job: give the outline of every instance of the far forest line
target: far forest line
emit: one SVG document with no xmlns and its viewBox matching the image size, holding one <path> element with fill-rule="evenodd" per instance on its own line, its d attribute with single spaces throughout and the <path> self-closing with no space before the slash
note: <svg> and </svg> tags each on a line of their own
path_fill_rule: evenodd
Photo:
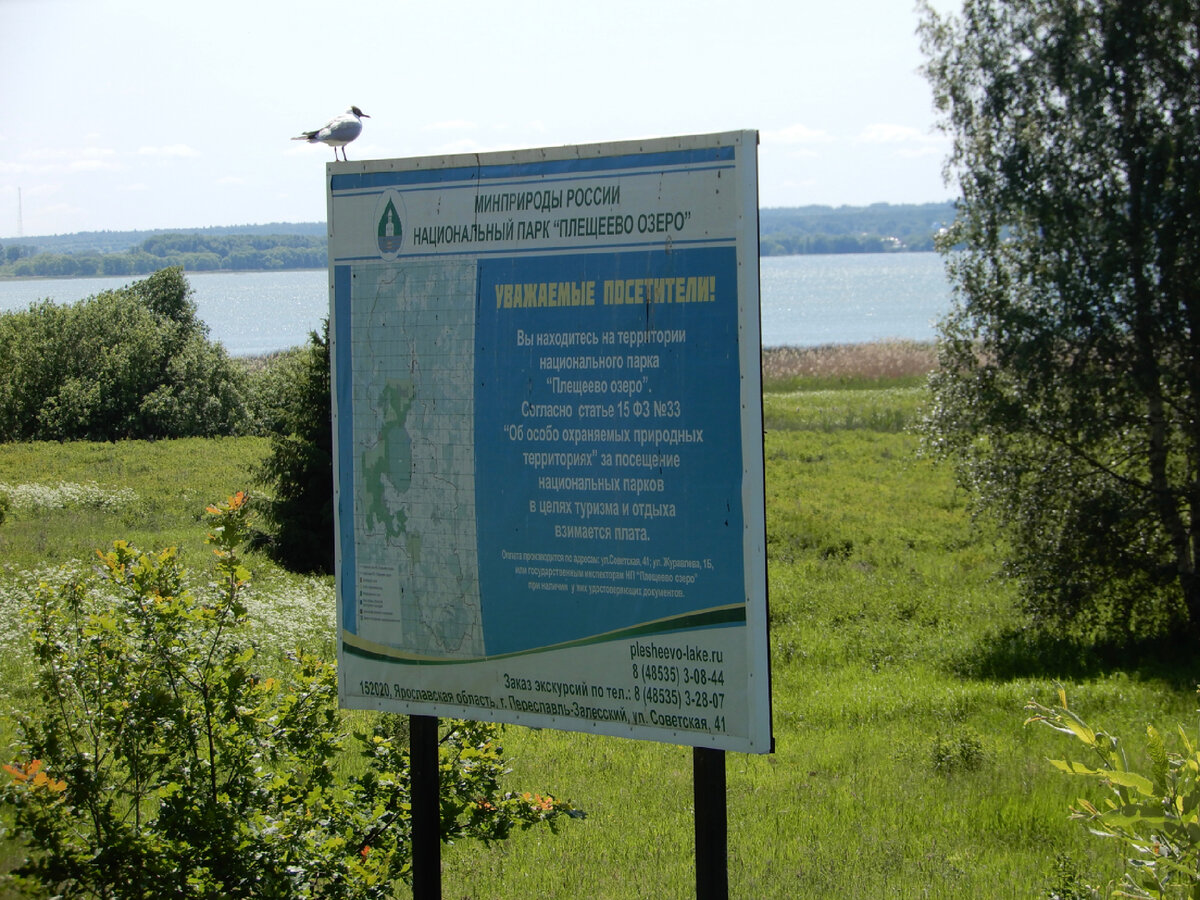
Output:
<svg viewBox="0 0 1200 900">
<path fill-rule="evenodd" d="M 86 277 L 146 275 L 167 267 L 180 267 L 189 272 L 220 271 L 261 271 L 326 268 L 327 264 L 326 223 L 312 222 L 151 231 L 102 231 L 14 239 L 0 242 L 0 277 Z M 932 251 L 937 234 L 950 224 L 956 212 L 953 202 L 898 205 L 880 203 L 862 207 L 811 206 L 761 209 L 759 215 L 760 249 L 761 256 Z"/>
</svg>

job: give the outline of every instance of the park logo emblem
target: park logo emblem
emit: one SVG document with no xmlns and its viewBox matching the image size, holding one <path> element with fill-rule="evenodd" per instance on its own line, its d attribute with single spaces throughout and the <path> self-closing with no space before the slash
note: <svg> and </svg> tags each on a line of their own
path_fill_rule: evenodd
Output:
<svg viewBox="0 0 1200 900">
<path fill-rule="evenodd" d="M 376 233 L 379 251 L 385 259 L 395 259 L 403 246 L 404 226 L 403 203 L 399 194 L 393 190 L 389 190 L 382 195 L 376 207 L 377 223 Z"/>
</svg>

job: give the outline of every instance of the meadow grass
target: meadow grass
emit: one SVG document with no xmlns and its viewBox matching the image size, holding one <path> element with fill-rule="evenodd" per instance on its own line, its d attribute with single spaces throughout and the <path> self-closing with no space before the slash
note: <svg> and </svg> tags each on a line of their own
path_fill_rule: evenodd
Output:
<svg viewBox="0 0 1200 900">
<path fill-rule="evenodd" d="M 240 490 L 254 488 L 252 471 L 266 455 L 268 443 L 266 438 L 190 439 L 167 441 L 28 443 L 0 444 L 0 490 L 9 494 L 14 508 L 0 530 L 0 556 L 5 566 L 23 569 L 90 557 L 96 548 L 107 548 L 114 539 L 127 539 L 147 549 L 176 545 L 197 559 L 204 546 L 204 507 Z"/>
<path fill-rule="evenodd" d="M 1044 759 L 1069 749 L 1046 730 L 1022 727 L 1025 700 L 1052 695 L 1052 678 L 982 679 L 957 675 L 957 661 L 985 651 L 992 637 L 1018 624 L 1011 589 L 996 579 L 997 543 L 987 532 L 973 531 L 949 473 L 917 458 L 915 437 L 901 430 L 827 429 L 847 399 L 831 390 L 808 399 L 806 411 L 826 406 L 821 428 L 775 430 L 766 434 L 768 533 L 775 754 L 763 757 L 728 754 L 730 879 L 733 897 L 1043 897 L 1056 878 L 1056 860 L 1099 880 L 1114 878 L 1120 868 L 1115 848 L 1090 838 L 1067 818 L 1067 806 L 1083 788 L 1054 773 Z M 694 897 L 689 753 L 685 749 L 511 728 L 508 743 L 521 780 L 536 778 L 592 814 L 557 837 L 529 833 L 491 851 L 464 845 L 447 853 L 447 895 L 457 898 Z M 1186 722 L 1193 705 L 1187 691 L 1125 673 L 1113 673 L 1069 688 L 1079 707 L 1135 734 L 1144 715 Z"/>
<path fill-rule="evenodd" d="M 1068 805 L 1079 796 L 1099 797 L 1097 787 L 1062 777 L 1045 760 L 1073 751 L 1068 739 L 1045 728 L 1023 726 L 1025 700 L 1050 701 L 1060 680 L 1083 717 L 1123 736 L 1135 756 L 1147 721 L 1168 732 L 1178 723 L 1195 724 L 1194 674 L 1129 663 L 1100 665 L 1080 647 L 1072 664 L 1027 641 L 1011 585 L 997 575 L 1004 545 L 997 535 L 973 523 L 950 471 L 922 458 L 911 426 L 919 417 L 924 394 L 913 374 L 863 380 L 811 367 L 807 375 L 768 375 L 764 397 L 768 552 L 775 753 L 764 756 L 727 754 L 731 896 L 742 898 L 838 897 L 965 898 L 1043 897 L 1076 874 L 1102 886 L 1120 873 L 1119 850 L 1068 820 Z M 490 847 L 464 843 L 444 848 L 443 894 L 456 900 L 551 898 L 687 898 L 695 895 L 690 750 L 682 747 L 564 732 L 506 727 L 503 736 L 514 789 L 548 791 L 572 801 L 589 815 L 553 833 L 537 828 Z M 0 597 L 15 595 L 30 573 L 137 531 L 147 546 L 202 540 L 202 506 L 244 485 L 265 447 L 251 440 L 165 443 L 126 450 L 114 445 L 0 445 L 0 483 L 95 484 L 94 496 L 126 499 L 68 508 L 16 506 L 0 532 L 6 558 Z M 303 620 L 310 641 L 331 627 L 332 591 L 328 579 L 295 579 L 254 555 L 255 618 L 267 643 L 296 640 L 292 626 Z M 5 677 L 2 699 L 11 711 L 21 700 L 20 679 Z M 16 643 L 4 648 L 8 676 L 20 651 Z M 18 615 L 7 598 L 2 614 Z"/>
</svg>

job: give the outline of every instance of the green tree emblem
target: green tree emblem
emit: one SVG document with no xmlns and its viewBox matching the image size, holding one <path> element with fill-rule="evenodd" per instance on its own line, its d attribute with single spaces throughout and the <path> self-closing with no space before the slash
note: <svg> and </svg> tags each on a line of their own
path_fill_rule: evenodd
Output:
<svg viewBox="0 0 1200 900">
<path fill-rule="evenodd" d="M 379 221 L 377 230 L 379 249 L 385 254 L 398 252 L 402 242 L 403 226 L 398 212 L 392 200 L 389 198 Z"/>
</svg>

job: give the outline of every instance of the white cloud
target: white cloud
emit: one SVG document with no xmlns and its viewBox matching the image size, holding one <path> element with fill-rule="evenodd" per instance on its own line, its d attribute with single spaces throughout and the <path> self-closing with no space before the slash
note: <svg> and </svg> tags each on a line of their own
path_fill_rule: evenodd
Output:
<svg viewBox="0 0 1200 900">
<path fill-rule="evenodd" d="M 894 148 L 895 156 L 906 159 L 916 159 L 933 156 L 942 156 L 949 150 L 950 142 L 946 135 L 924 132 L 914 127 L 887 123 L 875 123 L 864 128 L 854 140 L 859 144 L 884 145 Z"/>
<path fill-rule="evenodd" d="M 820 184 L 819 180 L 814 178 L 798 179 L 790 179 L 785 179 L 780 182 L 780 187 L 788 189 L 810 189 L 816 187 Z"/>
<path fill-rule="evenodd" d="M 19 160 L 13 161 L 0 161 L 0 172 L 13 175 L 22 174 L 35 175 L 66 172 L 74 173 L 119 170 L 122 166 L 114 160 L 115 151 L 109 148 L 97 147 L 86 147 L 82 148 L 36 148 L 23 152 Z"/>
<path fill-rule="evenodd" d="M 823 130 L 810 128 L 802 124 L 796 123 L 780 129 L 772 129 L 764 130 L 762 134 L 763 143 L 792 145 L 801 144 L 821 144 L 833 142 L 834 138 L 827 132 Z"/>
<path fill-rule="evenodd" d="M 66 164 L 64 168 L 70 172 L 84 172 L 107 171 L 116 170 L 120 168 L 117 164 L 104 159 L 94 158 L 87 158 L 83 159 L 76 159 Z"/>
<path fill-rule="evenodd" d="M 779 155 L 788 159 L 816 159 L 822 156 L 817 150 L 808 147 L 797 145 L 788 146 L 784 149 L 777 148 L 773 148 L 768 145 L 764 153 L 769 152 L 773 149 L 779 150 Z"/>
<path fill-rule="evenodd" d="M 914 159 L 929 156 L 942 156 L 948 151 L 948 146 L 939 142 L 938 144 L 931 143 L 922 145 L 917 147 L 903 148 L 898 151 L 897 155 L 903 158 Z"/>
<path fill-rule="evenodd" d="M 189 158 L 201 156 L 199 151 L 185 144 L 173 144 L 161 146 L 142 146 L 137 150 L 137 154 L 143 156 L 151 156 L 169 158 Z"/>
<path fill-rule="evenodd" d="M 26 234 L 47 234 L 60 233 L 53 230 L 55 226 L 51 224 L 59 220 L 77 221 L 89 211 L 75 205 L 63 202 L 30 208 L 27 204 L 24 210 L 24 230 Z"/>
<path fill-rule="evenodd" d="M 82 148 L 42 148 L 30 151 L 23 155 L 27 158 L 31 157 L 43 160 L 66 160 L 73 161 L 79 159 L 108 159 L 116 155 L 116 151 L 112 148 L 95 146 L 86 146 Z"/>
<path fill-rule="evenodd" d="M 946 138 L 940 134 L 932 134 L 910 126 L 887 123 L 874 123 L 863 129 L 855 139 L 859 143 L 884 144 L 906 144 L 940 150 L 946 143 Z"/>
<path fill-rule="evenodd" d="M 430 150 L 428 155 L 451 155 L 483 152 L 485 148 L 480 142 L 472 138 L 462 138 L 457 140 L 442 144 Z"/>
<path fill-rule="evenodd" d="M 468 130 L 476 128 L 477 124 L 473 121 L 462 119 L 452 119 L 430 123 L 422 127 L 421 131 L 427 131 Z"/>
</svg>

